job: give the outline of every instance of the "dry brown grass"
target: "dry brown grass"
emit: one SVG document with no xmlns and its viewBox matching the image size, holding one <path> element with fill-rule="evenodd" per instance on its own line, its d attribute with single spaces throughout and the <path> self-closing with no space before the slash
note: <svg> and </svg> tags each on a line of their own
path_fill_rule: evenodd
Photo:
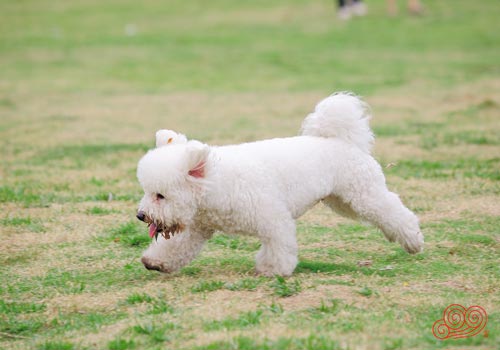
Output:
<svg viewBox="0 0 500 350">
<path fill-rule="evenodd" d="M 299 224 L 307 234 L 299 235 L 302 260 L 337 264 L 348 271 L 298 272 L 291 280 L 300 280 L 301 292 L 287 298 L 276 296 L 270 279 L 261 282 L 252 290 L 228 290 L 225 286 L 210 292 L 194 293 L 191 288 L 201 281 L 220 280 L 227 284 L 254 277 L 254 270 L 246 268 L 245 261 L 255 253 L 212 245 L 193 266 L 198 269 L 194 274 L 181 273 L 171 276 L 162 276 L 141 269 L 139 261 L 141 249 L 126 247 L 109 239 L 110 230 L 133 219 L 139 188 L 134 179 L 135 164 L 142 151 L 127 151 L 110 156 L 113 166 L 98 159 L 77 167 L 69 160 L 53 160 L 55 165 L 30 164 L 39 154 L 66 145 L 109 144 L 153 144 L 154 130 L 162 127 L 171 128 L 211 143 L 222 144 L 296 134 L 302 118 L 322 96 L 316 93 L 233 93 L 227 94 L 173 93 L 158 95 L 99 96 L 88 94 L 32 97 L 30 103 L 22 103 L 25 97 L 20 93 L 14 100 L 19 109 L 7 115 L 8 128 L 2 131 L 4 143 L 9 150 L 3 160 L 8 166 L 0 170 L 8 186 L 35 181 L 41 193 L 51 193 L 53 187 L 66 183 L 68 188 L 55 192 L 69 197 L 96 192 L 131 195 L 129 199 L 108 201 L 100 200 L 56 201 L 41 207 L 13 201 L 0 204 L 6 218 L 28 217 L 43 224 L 43 231 L 33 233 L 28 226 L 2 225 L 0 248 L 5 283 L 14 278 L 21 284 L 32 283 L 33 290 L 21 292 L 26 301 L 45 304 L 43 315 L 49 322 L 71 315 L 108 314 L 111 319 L 100 325 L 64 330 L 49 325 L 40 339 L 2 339 L 1 346 L 5 348 L 31 347 L 44 340 L 64 339 L 89 348 L 103 348 L 114 338 L 137 338 L 139 344 L 151 345 L 149 338 L 135 333 L 130 328 L 138 324 L 174 322 L 178 326 L 162 344 L 174 347 L 195 347 L 246 336 L 254 339 L 305 338 L 315 331 L 308 323 L 320 328 L 350 320 L 355 328 L 325 328 L 320 332 L 354 348 L 382 349 L 383 335 L 393 335 L 394 326 L 403 340 L 418 337 L 412 330 L 418 324 L 422 305 L 434 310 L 452 302 L 479 303 L 493 314 L 497 312 L 498 296 L 494 296 L 499 276 L 492 274 L 486 281 L 479 273 L 444 270 L 440 277 L 421 260 L 394 260 L 396 278 L 379 273 L 386 255 L 398 255 L 398 248 L 388 244 L 370 228 L 350 235 L 340 233 L 323 236 L 312 231 L 311 227 L 325 227 L 335 231 L 341 225 L 352 225 L 351 221 L 332 214 L 327 207 L 318 206 L 301 218 Z M 410 159 L 440 160 L 472 157 L 480 161 L 498 156 L 500 145 L 440 144 L 434 149 L 421 148 L 421 134 L 403 136 L 382 136 L 377 141 L 375 156 L 395 166 L 386 170 L 389 185 L 412 208 L 416 208 L 428 238 L 426 258 L 437 264 L 442 258 L 448 264 L 461 264 L 464 258 L 476 263 L 478 269 L 492 263 L 491 257 L 500 245 L 499 232 L 465 232 L 488 235 L 495 241 L 491 245 L 469 244 L 463 249 L 478 249 L 487 255 L 482 262 L 474 250 L 455 257 L 443 255 L 442 251 L 459 249 L 463 246 L 453 238 L 442 238 L 431 225 L 448 220 L 473 221 L 499 217 L 498 181 L 484 178 L 406 178 L 397 175 L 398 162 Z M 418 114 L 419 122 L 446 122 L 446 133 L 473 128 L 480 132 L 499 129 L 496 118 L 500 104 L 500 80 L 489 79 L 440 92 L 409 94 L 413 87 L 398 91 L 391 90 L 366 98 L 374 107 L 374 126 L 406 122 Z M 285 311 L 280 316 L 265 311 L 258 326 L 204 331 L 207 322 L 220 321 L 251 311 L 267 309 L 275 301 Z M 48 275 L 66 271 L 93 277 L 85 287 L 92 291 L 55 291 L 44 282 Z M 126 304 L 130 295 L 142 293 L 160 298 L 174 309 L 173 313 L 150 314 L 148 303 Z M 447 122 L 448 115 L 469 109 L 490 100 L 493 106 L 480 113 L 481 125 L 475 127 L 475 121 Z M 117 269 L 129 282 L 118 288 L 104 284 L 109 269 Z M 317 316 L 321 302 L 333 299 L 340 301 L 338 314 Z M 373 260 L 375 265 L 367 274 L 355 263 L 365 259 Z M 96 206 L 110 211 L 103 215 L 93 215 L 88 212 Z M 396 321 L 383 313 L 388 310 L 402 310 Z M 13 177 L 11 168 L 32 170 L 27 174 Z M 234 258 L 228 266 L 217 266 L 216 262 L 228 256 Z M 422 264 L 423 275 L 411 269 L 411 264 Z M 7 301 L 16 301 L 13 293 L 4 291 Z M 362 295 L 363 288 L 373 292 L 372 296 Z M 104 185 L 92 185 L 92 179 L 103 181 Z M 315 321 L 313 314 L 325 321 Z M 240 255 L 243 267 L 238 267 Z"/>
</svg>

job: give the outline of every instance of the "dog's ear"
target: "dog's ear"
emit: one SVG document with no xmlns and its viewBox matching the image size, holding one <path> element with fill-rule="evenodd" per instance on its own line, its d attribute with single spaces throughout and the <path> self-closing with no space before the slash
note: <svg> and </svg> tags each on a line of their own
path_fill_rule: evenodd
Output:
<svg viewBox="0 0 500 350">
<path fill-rule="evenodd" d="M 197 179 L 201 179 L 205 178 L 205 171 L 206 163 L 210 148 L 206 145 L 196 141 L 190 141 L 187 148 L 188 166 L 188 174 L 189 176 Z"/>
<path fill-rule="evenodd" d="M 156 133 L 156 148 L 172 144 L 181 144 L 186 143 L 188 142 L 186 136 L 182 134 L 174 132 L 173 130 L 163 129 L 162 130 L 158 130 Z"/>
</svg>

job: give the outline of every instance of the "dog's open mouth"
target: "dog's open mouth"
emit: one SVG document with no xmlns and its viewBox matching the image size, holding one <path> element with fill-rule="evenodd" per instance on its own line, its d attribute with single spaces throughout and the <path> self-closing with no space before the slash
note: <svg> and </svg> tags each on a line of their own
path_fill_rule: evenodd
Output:
<svg viewBox="0 0 500 350">
<path fill-rule="evenodd" d="M 165 239 L 169 239 L 176 234 L 180 233 L 184 230 L 185 226 L 183 224 L 179 223 L 175 223 L 169 226 L 166 226 L 161 224 L 157 224 L 153 222 L 148 225 L 149 227 L 149 235 L 151 238 L 155 237 L 156 241 L 159 234 L 163 234 L 162 235 Z"/>
</svg>

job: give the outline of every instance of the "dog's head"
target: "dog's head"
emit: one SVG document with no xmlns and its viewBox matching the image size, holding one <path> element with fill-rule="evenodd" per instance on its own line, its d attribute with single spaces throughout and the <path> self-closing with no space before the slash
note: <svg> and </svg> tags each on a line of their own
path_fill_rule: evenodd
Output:
<svg viewBox="0 0 500 350">
<path fill-rule="evenodd" d="M 184 143 L 172 144 L 167 147 L 159 147 L 148 152 L 139 162 L 137 172 L 138 179 L 144 191 L 144 195 L 139 205 L 137 218 L 149 225 L 149 235 L 156 238 L 160 232 L 167 240 L 172 235 L 184 231 L 192 224 L 197 211 L 206 176 L 206 162 L 210 150 L 208 146 L 197 141 L 191 141 Z"/>
</svg>

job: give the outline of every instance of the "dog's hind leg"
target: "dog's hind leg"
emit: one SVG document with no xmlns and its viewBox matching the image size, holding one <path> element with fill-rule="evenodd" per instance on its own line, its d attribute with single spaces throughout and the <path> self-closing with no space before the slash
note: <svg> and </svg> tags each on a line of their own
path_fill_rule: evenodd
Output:
<svg viewBox="0 0 500 350">
<path fill-rule="evenodd" d="M 379 184 L 379 186 L 375 185 L 354 193 L 350 193 L 348 198 L 344 197 L 344 201 L 349 204 L 349 207 L 356 213 L 358 217 L 371 223 L 381 229 L 385 236 L 390 241 L 397 241 L 408 253 L 416 253 L 422 251 L 424 242 L 423 236 L 420 230 L 418 219 L 415 214 L 405 207 L 396 193 L 389 192 L 386 187 Z"/>
<path fill-rule="evenodd" d="M 146 251 L 143 254 L 141 261 L 148 270 L 155 270 L 166 273 L 174 272 L 190 263 L 201 251 L 207 239 L 210 238 L 211 234 L 207 235 L 193 232 L 186 230 L 185 232 L 178 234 L 166 241 L 160 234 L 157 241 L 153 241 Z"/>
<path fill-rule="evenodd" d="M 298 248 L 296 240 L 296 229 L 294 220 L 292 218 L 286 219 L 282 217 L 278 217 L 272 224 L 259 230 L 259 235 L 262 245 L 256 256 L 256 269 L 258 273 L 267 276 L 279 275 L 284 276 L 290 276 L 293 272 L 298 262 L 297 253 L 298 255 Z"/>
</svg>

